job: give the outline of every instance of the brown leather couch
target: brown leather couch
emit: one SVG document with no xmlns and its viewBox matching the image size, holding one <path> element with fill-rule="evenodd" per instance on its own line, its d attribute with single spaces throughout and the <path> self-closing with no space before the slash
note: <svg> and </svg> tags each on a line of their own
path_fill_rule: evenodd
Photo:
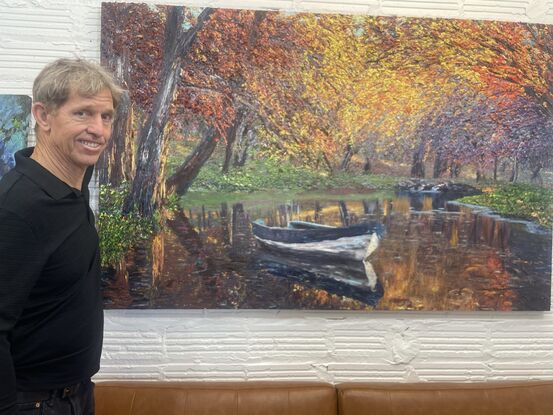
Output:
<svg viewBox="0 0 553 415">
<path fill-rule="evenodd" d="M 96 415 L 296 415 L 494 415 L 553 415 L 553 381 L 536 382 L 464 383 L 347 383 L 334 386 L 323 383 L 289 382 L 229 382 L 225 383 L 201 382 L 108 382 L 98 383 L 96 387 Z"/>
<path fill-rule="evenodd" d="M 169 382 L 107 382 L 96 384 L 96 415 L 269 415 L 335 415 L 337 411 L 337 398 L 335 389 L 332 385 L 320 383 L 270 382 L 230 382 L 224 383 L 204 382 L 187 383 Z"/>
<path fill-rule="evenodd" d="M 339 404 L 338 413 L 345 415 L 356 415 L 360 414 L 375 415 L 533 415 L 553 415 L 553 381 L 545 382 L 513 382 L 491 383 L 381 383 L 369 384 L 349 383 L 337 385 L 338 399 Z"/>
</svg>

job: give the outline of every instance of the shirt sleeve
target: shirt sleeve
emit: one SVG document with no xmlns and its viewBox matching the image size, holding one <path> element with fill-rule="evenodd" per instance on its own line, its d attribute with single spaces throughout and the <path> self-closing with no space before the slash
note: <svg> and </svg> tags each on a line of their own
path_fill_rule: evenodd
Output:
<svg viewBox="0 0 553 415">
<path fill-rule="evenodd" d="M 24 308 L 25 303 L 40 274 L 45 261 L 43 250 L 39 241 L 29 225 L 15 214 L 0 208 L 0 415 L 13 415 L 17 414 L 16 401 L 16 378 L 10 348 L 11 333 Z"/>
</svg>

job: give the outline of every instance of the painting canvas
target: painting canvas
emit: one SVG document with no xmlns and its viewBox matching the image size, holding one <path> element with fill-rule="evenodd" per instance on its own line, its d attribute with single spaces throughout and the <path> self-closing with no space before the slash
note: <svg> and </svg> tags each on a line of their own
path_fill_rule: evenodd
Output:
<svg viewBox="0 0 553 415">
<path fill-rule="evenodd" d="M 26 147 L 31 115 L 31 98 L 23 95 L 0 95 L 0 178 L 12 168 L 15 166 L 14 153 Z"/>
<path fill-rule="evenodd" d="M 220 9 L 122 3 L 102 3 L 102 61 L 127 89 L 118 108 L 111 144 L 100 161 L 100 210 L 98 220 L 103 261 L 105 308 L 191 308 L 467 311 L 537 311 L 550 310 L 553 184 L 553 26 L 503 22 Z"/>
</svg>

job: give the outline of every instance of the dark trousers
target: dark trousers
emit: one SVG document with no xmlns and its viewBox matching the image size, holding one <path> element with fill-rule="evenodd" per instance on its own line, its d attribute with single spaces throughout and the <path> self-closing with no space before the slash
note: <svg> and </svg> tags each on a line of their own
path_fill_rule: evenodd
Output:
<svg viewBox="0 0 553 415">
<path fill-rule="evenodd" d="M 18 392 L 17 397 L 17 401 L 18 415 L 94 415 L 94 383 L 89 380 L 64 388 L 48 391 L 32 391 Z"/>
</svg>

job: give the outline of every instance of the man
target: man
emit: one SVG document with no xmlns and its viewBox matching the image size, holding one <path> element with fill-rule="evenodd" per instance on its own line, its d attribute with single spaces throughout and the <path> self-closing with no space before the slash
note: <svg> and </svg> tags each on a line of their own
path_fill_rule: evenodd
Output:
<svg viewBox="0 0 553 415">
<path fill-rule="evenodd" d="M 36 121 L 37 144 L 35 148 L 29 148 L 16 153 L 16 166 L 0 180 L 0 415 L 33 414 L 77 415 L 94 413 L 93 385 L 89 378 L 98 371 L 102 344 L 103 320 L 98 241 L 93 214 L 90 209 L 88 186 L 93 166 L 106 146 L 111 134 L 113 117 L 122 92 L 109 73 L 96 64 L 82 60 L 60 59 L 46 66 L 34 81 L 32 113 Z"/>
</svg>

